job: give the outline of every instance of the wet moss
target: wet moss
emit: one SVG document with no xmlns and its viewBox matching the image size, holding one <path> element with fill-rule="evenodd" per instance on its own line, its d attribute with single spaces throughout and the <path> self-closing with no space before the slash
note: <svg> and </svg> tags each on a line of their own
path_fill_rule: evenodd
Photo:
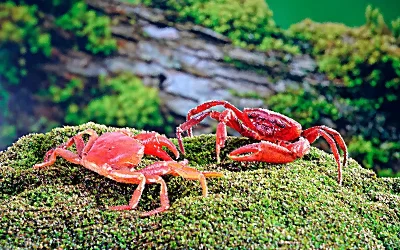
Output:
<svg viewBox="0 0 400 250">
<path fill-rule="evenodd" d="M 0 153 L 0 248 L 20 247 L 25 248 L 125 248 L 129 246 L 140 248 L 211 248 L 217 246 L 221 248 L 332 248 L 342 248 L 355 247 L 360 248 L 395 249 L 400 243 L 400 178 L 377 178 L 373 172 L 362 168 L 352 159 L 343 172 L 344 178 L 343 185 L 338 187 L 336 167 L 333 156 L 313 147 L 307 156 L 288 164 L 244 163 L 230 161 L 226 156 L 229 151 L 251 141 L 244 138 L 230 137 L 221 154 L 222 164 L 216 164 L 215 151 L 215 136 L 205 135 L 185 139 L 186 158 L 190 160 L 190 165 L 202 170 L 216 170 L 224 173 L 224 178 L 208 179 L 209 197 L 202 197 L 199 182 L 186 180 L 179 177 L 165 176 L 169 192 L 171 207 L 167 212 L 147 218 L 138 217 L 139 211 L 146 211 L 159 206 L 159 185 L 147 185 L 137 210 L 120 212 L 108 211 L 107 206 L 127 203 L 136 186 L 117 183 L 90 171 L 60 159 L 48 169 L 35 170 L 30 167 L 41 161 L 47 150 L 63 142 L 69 137 L 89 127 L 100 133 L 116 129 L 89 123 L 81 126 L 58 128 L 44 134 L 32 134 L 21 138 L 5 151 Z M 151 163 L 154 159 L 146 158 L 139 167 Z"/>
</svg>

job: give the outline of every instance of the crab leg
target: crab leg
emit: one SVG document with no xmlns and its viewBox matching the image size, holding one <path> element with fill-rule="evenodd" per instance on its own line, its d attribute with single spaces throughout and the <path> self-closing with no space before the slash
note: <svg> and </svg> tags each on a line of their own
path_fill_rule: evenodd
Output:
<svg viewBox="0 0 400 250">
<path fill-rule="evenodd" d="M 181 134 L 185 131 L 189 132 L 191 128 L 199 123 L 208 116 L 218 121 L 216 136 L 216 148 L 217 162 L 220 163 L 220 149 L 224 147 L 227 136 L 226 126 L 230 127 L 242 134 L 242 135 L 258 139 L 259 137 L 258 133 L 253 131 L 243 123 L 239 122 L 239 119 L 234 111 L 230 109 L 227 109 L 222 112 L 214 111 L 208 111 L 198 114 L 179 126 L 176 131 L 179 147 L 182 153 L 185 154 L 184 147 Z"/>
<path fill-rule="evenodd" d="M 80 158 L 82 156 L 82 152 L 85 145 L 83 140 L 81 136 L 77 135 L 68 140 L 67 142 L 60 145 L 50 150 L 45 154 L 44 159 L 45 162 L 49 161 L 50 158 L 55 156 L 52 156 L 53 152 L 57 149 L 65 149 L 71 146 L 75 143 L 78 155 L 79 155 Z"/>
<path fill-rule="evenodd" d="M 179 147 L 182 154 L 185 154 L 184 146 L 182 140 L 182 134 L 184 131 L 188 131 L 188 136 L 191 129 L 192 127 L 198 124 L 207 117 L 209 116 L 214 119 L 219 120 L 220 113 L 217 111 L 208 111 L 198 114 L 197 116 L 193 117 L 182 124 L 176 128 L 176 134 L 178 141 Z M 192 136 L 192 134 L 189 135 Z"/>
<path fill-rule="evenodd" d="M 228 126 L 234 129 L 240 133 L 241 134 L 248 137 L 257 139 L 261 139 L 259 134 L 257 132 L 253 131 L 248 127 L 244 124 L 239 122 L 239 120 L 235 113 L 231 110 L 229 109 L 222 112 L 219 118 L 219 122 L 217 127 L 216 136 L 216 145 L 217 163 L 220 163 L 220 149 L 224 147 L 225 145 L 226 140 L 227 136 L 226 126 Z"/>
<path fill-rule="evenodd" d="M 256 131 L 257 130 L 253 123 L 250 120 L 247 115 L 231 104 L 229 102 L 220 100 L 211 100 L 199 105 L 196 107 L 190 110 L 189 111 L 187 115 L 187 120 L 189 120 L 195 115 L 215 106 L 221 105 L 226 108 L 231 110 L 235 113 L 239 120 L 240 120 L 248 127 L 252 130 Z M 191 128 L 189 128 L 188 133 L 189 136 L 192 136 L 192 132 Z"/>
<path fill-rule="evenodd" d="M 141 213 L 140 216 L 144 217 L 146 216 L 150 216 L 164 211 L 168 209 L 169 209 L 170 205 L 168 196 L 167 187 L 166 183 L 165 182 L 162 178 L 161 176 L 148 176 L 148 182 L 153 183 L 159 183 L 161 187 L 160 190 L 160 201 L 161 205 L 160 207 L 150 211 Z"/>
<path fill-rule="evenodd" d="M 81 161 L 80 156 L 68 150 L 61 148 L 57 148 L 51 150 L 46 153 L 46 159 L 43 163 L 37 164 L 36 163 L 33 167 L 34 169 L 38 169 L 49 166 L 55 163 L 57 155 L 65 159 L 70 162 L 74 163 L 75 164 L 81 164 Z"/>
<path fill-rule="evenodd" d="M 200 172 L 193 168 L 187 166 L 187 161 L 178 162 L 174 161 L 168 161 L 164 162 L 157 162 L 142 169 L 136 172 L 132 172 L 127 168 L 109 172 L 106 176 L 109 178 L 122 183 L 139 184 L 132 196 L 128 205 L 108 207 L 112 210 L 130 210 L 136 208 L 136 207 L 146 184 L 150 184 L 157 183 L 161 185 L 160 194 L 160 201 L 161 205 L 160 207 L 150 211 L 142 213 L 141 216 L 150 216 L 166 210 L 170 207 L 169 203 L 167 187 L 165 182 L 160 175 L 170 174 L 176 176 L 181 176 L 186 179 L 193 180 L 199 180 L 202 187 L 203 196 L 207 196 L 208 192 L 206 181 L 205 177 L 218 177 L 222 176 L 222 173 L 214 172 Z"/>
<path fill-rule="evenodd" d="M 325 126 L 315 126 L 317 127 L 312 127 L 303 131 L 302 135 L 311 143 L 321 136 L 327 141 L 334 155 L 336 162 L 338 166 L 338 183 L 341 184 L 342 182 L 342 166 L 340 160 L 340 155 L 336 145 L 336 142 L 344 153 L 343 167 L 345 167 L 347 163 L 348 159 L 348 153 L 346 145 L 342 137 L 337 131 L 332 129 Z"/>
<path fill-rule="evenodd" d="M 86 130 L 79 133 L 75 136 L 72 138 L 76 137 L 80 138 L 82 141 L 83 142 L 81 135 L 85 134 L 89 134 L 89 139 L 85 146 L 82 150 L 83 155 L 84 154 L 87 154 L 92 147 L 94 143 L 98 138 L 99 137 L 97 133 L 92 129 L 86 129 Z"/>
<path fill-rule="evenodd" d="M 65 149 L 75 144 L 77 152 L 80 157 L 82 156 L 83 150 L 85 148 L 85 144 L 81 136 L 80 135 L 76 135 L 68 140 L 65 144 L 60 147 L 61 148 Z"/>
<path fill-rule="evenodd" d="M 220 163 L 220 149 L 224 147 L 227 135 L 226 126 L 231 127 L 236 130 L 240 133 L 245 136 L 250 136 L 258 140 L 260 136 L 257 132 L 254 132 L 258 130 L 246 114 L 238 109 L 227 101 L 219 101 L 215 100 L 206 102 L 190 110 L 187 115 L 187 121 L 178 127 L 177 128 L 176 133 L 180 149 L 183 154 L 185 153 L 181 134 L 187 130 L 188 136 L 192 136 L 192 127 L 199 123 L 208 116 L 220 122 L 219 123 L 217 129 L 216 146 L 217 162 Z M 221 105 L 227 109 L 223 112 L 211 111 L 205 111 L 208 109 L 220 105 Z"/>
<path fill-rule="evenodd" d="M 110 172 L 107 176 L 107 177 L 116 181 L 119 182 L 130 184 L 138 184 L 138 186 L 134 192 L 130 200 L 128 205 L 112 206 L 108 208 L 111 210 L 131 210 L 137 207 L 139 201 L 144 189 L 146 182 L 146 178 L 142 173 L 138 173 L 132 172 L 128 169 L 121 169 L 123 170 L 118 170 Z M 163 185 L 161 184 L 161 185 L 163 189 Z"/>
<path fill-rule="evenodd" d="M 226 110 L 221 113 L 219 122 L 217 127 L 216 136 L 216 147 L 217 163 L 220 163 L 220 149 L 224 147 L 227 136 L 227 132 L 226 128 L 227 124 L 228 123 L 236 118 L 236 117 L 235 113 L 231 110 Z"/>
<path fill-rule="evenodd" d="M 206 172 L 202 173 L 194 168 L 187 166 L 187 160 L 179 162 L 173 161 L 157 162 L 136 172 L 142 173 L 146 175 L 165 175 L 170 174 L 174 176 L 180 176 L 186 179 L 193 180 L 199 180 L 202 187 L 203 196 L 207 197 L 207 187 L 205 177 L 220 177 L 224 174 L 217 172 Z"/>
<path fill-rule="evenodd" d="M 54 149 L 49 150 L 45 155 L 43 163 L 32 166 L 37 169 L 51 165 L 55 163 L 57 155 L 73 163 L 77 164 L 81 164 L 81 160 L 82 154 L 85 154 L 90 149 L 94 142 L 98 137 L 97 133 L 93 129 L 88 129 L 79 133 L 71 138 L 65 143 L 61 144 L 61 145 Z M 81 135 L 84 134 L 90 134 L 89 142 L 85 145 Z M 65 149 L 75 144 L 77 150 L 77 154 Z"/>
<path fill-rule="evenodd" d="M 273 163 L 286 163 L 294 161 L 296 159 L 301 157 L 309 152 L 310 146 L 309 142 L 302 137 L 298 142 L 285 145 L 280 145 L 276 144 L 266 141 L 262 141 L 259 143 L 255 143 L 243 146 L 231 152 L 228 157 L 236 161 L 259 161 Z"/>
</svg>

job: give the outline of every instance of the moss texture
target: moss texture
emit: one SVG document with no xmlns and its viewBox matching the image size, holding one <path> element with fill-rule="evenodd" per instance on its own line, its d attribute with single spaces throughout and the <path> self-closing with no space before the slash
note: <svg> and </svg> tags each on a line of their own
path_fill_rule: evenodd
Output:
<svg viewBox="0 0 400 250">
<path fill-rule="evenodd" d="M 107 210 L 107 206 L 126 204 L 137 185 L 120 184 L 59 158 L 55 165 L 43 170 L 34 170 L 31 166 L 41 161 L 47 150 L 61 143 L 78 132 L 90 127 L 101 133 L 116 129 L 88 122 L 82 126 L 57 128 L 45 134 L 32 134 L 21 138 L 5 151 L 0 153 L 0 248 L 99 248 L 125 248 L 129 246 L 144 248 L 247 248 L 345 248 L 353 247 L 375 249 L 394 249 L 400 245 L 400 178 L 377 178 L 373 172 L 360 167 L 354 160 L 350 160 L 348 167 L 344 169 L 344 185 L 338 187 L 336 166 L 332 155 L 312 147 L 310 154 L 290 164 L 241 163 L 228 160 L 226 154 L 234 148 L 250 142 L 244 138 L 230 137 L 222 154 L 222 164 L 216 165 L 214 135 L 204 135 L 184 140 L 191 166 L 204 170 L 223 171 L 224 177 L 216 179 L 208 179 L 209 197 L 201 197 L 201 189 L 197 181 L 190 181 L 177 177 L 165 176 L 169 192 L 171 207 L 167 212 L 147 218 L 138 218 L 138 211 L 151 210 L 159 205 L 159 185 L 147 185 L 137 211 L 116 212 Z M 139 168 L 155 159 L 146 158 Z"/>
</svg>

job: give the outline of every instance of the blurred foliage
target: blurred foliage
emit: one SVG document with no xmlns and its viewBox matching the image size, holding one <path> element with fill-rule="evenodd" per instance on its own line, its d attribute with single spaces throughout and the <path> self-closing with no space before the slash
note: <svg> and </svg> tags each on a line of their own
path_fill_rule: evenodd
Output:
<svg viewBox="0 0 400 250">
<path fill-rule="evenodd" d="M 273 49 L 295 54 L 299 53 L 299 47 L 289 44 L 289 40 L 285 39 L 284 31 L 277 27 L 273 19 L 273 13 L 269 8 L 265 0 L 218 0 L 214 1 L 202 0 L 183 0 L 151 1 L 143 0 L 144 3 L 159 8 L 177 11 L 178 15 L 173 21 L 182 22 L 191 22 L 211 29 L 230 38 L 233 44 L 243 47 L 267 50 Z"/>
<path fill-rule="evenodd" d="M 8 108 L 9 94 L 7 90 L 5 90 L 3 84 L 0 84 L 0 107 L 1 111 L 0 116 L 0 138 L 2 138 L 2 140 L 0 140 L 0 147 L 3 148 L 7 145 L 8 145 L 15 139 L 17 135 L 15 126 L 7 121 L 10 116 L 10 112 L 8 112 Z"/>
<path fill-rule="evenodd" d="M 56 85 L 55 83 L 49 86 L 48 91 L 49 96 L 55 104 L 56 103 L 62 103 L 67 102 L 71 98 L 75 96 L 76 99 L 80 98 L 84 91 L 84 86 L 83 81 L 77 78 L 73 78 L 73 79 L 66 83 L 65 88 L 60 85 Z"/>
<path fill-rule="evenodd" d="M 391 161 L 400 161 L 400 142 L 389 142 L 391 141 L 381 142 L 378 138 L 374 138 L 371 140 L 365 140 L 361 134 L 352 138 L 349 144 L 349 151 L 358 156 L 363 160 L 359 163 L 368 168 L 376 168 L 376 163 L 388 163 Z M 388 176 L 388 172 L 384 170 L 384 175 Z M 378 169 L 379 174 L 383 169 Z M 396 174 L 400 177 L 400 171 Z"/>
<path fill-rule="evenodd" d="M 18 6 L 14 3 L 8 1 L 4 3 L 0 3 L 0 45 L 2 49 L 0 53 L 3 59 L 0 63 L 0 77 L 4 78 L 10 84 L 18 84 L 20 78 L 26 76 L 27 72 L 26 65 L 26 60 L 33 55 L 41 53 L 49 57 L 51 50 L 50 35 L 41 29 L 39 25 L 38 11 L 36 6 L 25 6 L 27 5 Z"/>
<path fill-rule="evenodd" d="M 257 48 L 261 50 L 266 51 L 271 50 L 282 51 L 295 55 L 300 54 L 300 49 L 298 46 L 294 45 L 289 41 L 285 41 L 284 39 L 269 37 L 265 37 Z"/>
<path fill-rule="evenodd" d="M 1 56 L 5 59 L 0 62 L 0 77 L 4 77 L 9 84 L 18 84 L 21 78 L 28 74 L 26 65 L 31 65 L 31 61 L 41 59 L 34 55 L 50 56 L 52 47 L 50 34 L 47 30 L 43 30 L 41 23 L 44 15 L 42 9 L 49 11 L 49 14 L 53 14 L 57 17 L 56 24 L 64 29 L 72 32 L 78 37 L 84 40 L 81 43 L 85 44 L 84 48 L 93 53 L 100 53 L 109 54 L 116 50 L 116 40 L 111 37 L 110 20 L 108 16 L 99 16 L 95 11 L 87 9 L 87 5 L 82 1 L 65 1 L 54 0 L 50 1 L 44 1 L 40 4 L 34 1 L 26 1 L 32 6 L 20 1 L 7 1 L 4 3 L 0 3 L 0 26 L 2 27 L 0 31 L 0 46 L 6 50 L 1 50 Z"/>
<path fill-rule="evenodd" d="M 53 39 L 56 34 L 54 26 L 48 24 L 50 15 L 55 17 L 58 26 L 74 35 L 78 48 L 83 44 L 82 48 L 92 53 L 111 54 L 116 48 L 116 41 L 111 37 L 110 20 L 108 16 L 101 16 L 94 11 L 88 9 L 83 0 L 69 0 L 65 1 L 55 0 L 44 0 L 40 1 L 30 0 L 22 1 L 16 0 L 0 2 L 0 59 L 0 79 L 1 83 L 0 90 L 0 133 L 1 139 L 0 148 L 4 148 L 19 136 L 28 132 L 38 132 L 61 124 L 41 116 L 35 118 L 32 102 L 34 102 L 33 96 L 39 91 L 47 89 L 42 82 L 31 82 L 37 79 L 29 73 L 37 74 L 37 68 L 38 62 L 43 63 L 49 61 L 52 53 L 52 47 L 64 47 L 72 42 L 63 40 L 59 36 Z M 31 96 L 20 105 L 15 103 L 21 93 L 31 93 Z M 9 104 L 14 98 L 13 105 Z M 18 116 L 12 115 L 18 112 Z"/>
<path fill-rule="evenodd" d="M 79 124 L 91 121 L 103 124 L 115 124 L 120 127 L 129 126 L 139 129 L 149 129 L 163 126 L 163 119 L 159 108 L 160 102 L 157 89 L 144 86 L 141 80 L 130 74 L 125 73 L 113 78 L 107 78 L 101 77 L 99 80 L 99 86 L 92 88 L 92 92 L 98 92 L 99 97 L 91 100 L 86 107 L 82 110 L 75 104 L 71 104 L 68 108 L 67 114 L 65 118 L 66 122 L 72 124 Z"/>
<path fill-rule="evenodd" d="M 168 126 L 168 121 L 164 121 L 163 115 L 160 110 L 160 101 L 157 89 L 144 86 L 140 79 L 129 73 L 122 73 L 114 77 L 100 77 L 96 85 L 91 82 L 90 87 L 77 77 L 68 82 L 62 87 L 55 85 L 50 85 L 47 96 L 52 102 L 57 103 L 66 111 L 64 121 L 66 124 L 76 125 L 90 121 L 108 125 L 111 124 L 121 127 L 134 127 L 138 129 L 157 130 L 166 133 L 172 133 L 172 126 Z"/>
<path fill-rule="evenodd" d="M 393 35 L 397 40 L 399 44 L 400 34 L 400 17 L 398 18 L 397 19 L 392 21 L 391 23 L 392 25 L 392 29 Z"/>
<path fill-rule="evenodd" d="M 84 40 L 79 43 L 87 50 L 94 54 L 101 53 L 108 55 L 115 51 L 117 47 L 116 40 L 111 35 L 111 31 L 110 18 L 106 16 L 99 16 L 95 11 L 87 9 L 87 5 L 83 2 L 76 2 L 68 12 L 58 18 L 55 23 L 59 26 L 68 31 L 72 31 L 77 37 Z"/>
<path fill-rule="evenodd" d="M 273 110 L 293 118 L 301 124 L 304 128 L 308 128 L 316 124 L 316 122 L 327 118 L 336 121 L 339 117 L 339 111 L 335 105 L 327 97 L 320 95 L 314 90 L 310 89 L 299 88 L 297 89 L 289 89 L 283 93 L 279 93 L 268 98 L 267 102 L 268 106 L 273 107 Z"/>
<path fill-rule="evenodd" d="M 396 100 L 399 92 L 400 78 L 400 44 L 385 24 L 382 16 L 377 9 L 368 6 L 366 10 L 366 25 L 356 28 L 351 28 L 342 24 L 330 23 L 317 23 L 307 19 L 300 23 L 291 26 L 289 30 L 295 38 L 309 42 L 312 46 L 310 51 L 318 60 L 319 69 L 326 74 L 332 80 L 343 81 L 349 92 L 358 96 L 363 95 L 367 98 L 377 100 L 380 102 L 387 101 L 391 102 Z"/>
<path fill-rule="evenodd" d="M 197 24 L 201 24 L 214 30 L 219 33 L 226 35 L 237 45 L 245 47 L 248 44 L 260 44 L 263 38 L 279 32 L 272 18 L 273 14 L 264 0 L 233 1 L 222 0 L 212 1 L 190 0 L 177 1 L 166 1 L 169 7 L 178 11 L 180 20 L 183 21 L 190 20 Z"/>
<path fill-rule="evenodd" d="M 382 15 L 378 9 L 368 6 L 366 10 L 366 24 L 360 27 L 353 28 L 337 23 L 317 23 L 307 19 L 290 27 L 288 32 L 293 38 L 310 44 L 310 48 L 303 50 L 316 58 L 320 71 L 326 74 L 330 80 L 337 84 L 337 88 L 330 88 L 328 92 L 330 96 L 335 96 L 337 107 L 340 111 L 339 117 L 344 118 L 340 121 L 346 120 L 346 124 L 339 125 L 333 116 L 332 118 L 336 125 L 344 127 L 349 131 L 347 136 L 354 135 L 349 142 L 350 154 L 368 167 L 373 167 L 377 172 L 386 167 L 394 167 L 393 163 L 398 165 L 397 155 L 399 154 L 399 131 L 395 129 L 400 126 L 400 122 L 393 108 L 399 105 L 400 88 L 400 42 L 398 36 L 400 19 L 393 21 L 391 30 L 386 24 Z M 317 116 L 311 116 L 311 125 L 320 122 Z M 280 99 L 288 105 L 293 101 L 289 98 Z M 312 103 L 312 108 L 319 111 L 320 107 Z M 325 90 L 321 90 L 321 94 L 326 96 Z M 400 171 L 400 167 L 396 166 L 396 171 Z"/>
<path fill-rule="evenodd" d="M 74 4 L 78 2 L 82 2 L 82 0 L 30 0 L 7 0 L 13 2 L 17 4 L 18 5 L 26 5 L 31 6 L 31 5 L 35 6 L 42 12 L 51 14 L 55 16 L 59 16 L 64 14 L 69 11 Z"/>
<path fill-rule="evenodd" d="M 9 110 L 10 90 L 17 88 L 21 78 L 27 77 L 28 71 L 28 67 L 32 67 L 31 63 L 34 57 L 46 57 L 50 55 L 51 49 L 50 40 L 50 35 L 40 27 L 40 19 L 38 16 L 38 11 L 36 6 L 19 6 L 12 2 L 8 1 L 0 4 L 0 72 L 0 136 L 2 140 L 0 143 L 0 147 L 7 145 L 13 141 L 17 135 L 17 129 L 15 124 L 11 121 L 15 119 Z"/>
</svg>

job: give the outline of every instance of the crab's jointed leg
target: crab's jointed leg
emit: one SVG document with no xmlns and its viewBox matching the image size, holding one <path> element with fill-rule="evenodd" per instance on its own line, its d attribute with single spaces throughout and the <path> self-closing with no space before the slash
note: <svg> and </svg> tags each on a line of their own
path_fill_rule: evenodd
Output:
<svg viewBox="0 0 400 250">
<path fill-rule="evenodd" d="M 135 184 L 139 184 L 133 195 L 128 205 L 109 207 L 113 210 L 130 210 L 136 207 L 144 189 L 145 184 L 159 183 L 161 185 L 160 194 L 160 200 L 161 206 L 158 208 L 141 214 L 141 216 L 150 216 L 166 210 L 170 207 L 169 202 L 167 188 L 165 181 L 160 176 L 170 174 L 176 176 L 181 176 L 186 179 L 193 180 L 199 180 L 202 187 L 203 196 L 207 196 L 207 186 L 205 177 L 218 177 L 222 176 L 222 173 L 214 172 L 208 172 L 202 173 L 193 168 L 186 166 L 187 161 L 180 162 L 170 161 L 166 161 L 164 162 L 157 162 L 133 173 L 128 168 L 109 172 L 106 176 L 119 182 Z"/>
<path fill-rule="evenodd" d="M 302 135 L 311 143 L 312 143 L 321 136 L 328 142 L 335 158 L 338 168 L 338 183 L 341 184 L 342 182 L 342 165 L 340 161 L 340 155 L 338 150 L 336 144 L 337 143 L 344 154 L 343 167 L 345 167 L 347 163 L 348 159 L 348 151 L 345 143 L 341 135 L 335 130 L 325 126 L 317 126 L 309 128 L 303 131 Z"/>
<path fill-rule="evenodd" d="M 180 149 L 183 154 L 185 153 L 181 135 L 184 131 L 188 131 L 188 135 L 192 136 L 191 131 L 192 127 L 196 125 L 209 116 L 219 122 L 217 126 L 216 137 L 216 148 L 217 162 L 220 163 L 220 149 L 224 147 L 227 136 L 226 126 L 230 127 L 237 131 L 244 136 L 259 139 L 259 135 L 256 131 L 254 125 L 244 113 L 229 103 L 225 101 L 209 101 L 189 111 L 186 122 L 180 125 L 177 129 L 176 133 Z M 222 105 L 228 109 L 221 112 L 215 111 L 204 111 L 204 110 L 218 105 Z"/>
<path fill-rule="evenodd" d="M 233 111 L 229 109 L 223 111 L 220 116 L 218 121 L 219 121 L 217 128 L 216 135 L 216 147 L 217 163 L 220 163 L 220 151 L 225 145 L 227 134 L 226 126 L 230 127 L 237 131 L 242 135 L 251 138 L 257 139 L 261 139 L 259 134 L 256 131 L 252 130 L 243 123 L 241 123 L 239 119 Z"/>
<path fill-rule="evenodd" d="M 240 120 L 248 127 L 252 130 L 257 130 L 253 123 L 250 120 L 247 115 L 237 108 L 228 102 L 226 101 L 216 100 L 212 100 L 203 103 L 194 108 L 190 110 L 189 111 L 187 115 L 187 120 L 189 120 L 195 115 L 215 106 L 221 105 L 222 106 L 234 112 L 238 118 Z M 192 132 L 190 128 L 188 131 L 188 135 L 192 137 Z"/>
<path fill-rule="evenodd" d="M 44 162 L 42 163 L 36 164 L 32 167 L 35 169 L 38 169 L 49 166 L 54 164 L 57 156 L 60 156 L 70 162 L 76 164 L 81 164 L 81 159 L 78 154 L 76 154 L 68 150 L 61 148 L 55 148 L 57 149 L 53 149 L 46 153 L 46 158 Z"/>
<path fill-rule="evenodd" d="M 79 133 L 75 136 L 72 138 L 76 137 L 80 138 L 82 141 L 83 142 L 81 135 L 85 134 L 89 134 L 89 139 L 82 151 L 83 154 L 87 154 L 90 150 L 95 142 L 98 138 L 99 137 L 97 133 L 92 129 L 86 129 L 86 130 Z"/>
<path fill-rule="evenodd" d="M 98 137 L 97 133 L 93 129 L 88 129 L 79 133 L 71 138 L 66 142 L 56 148 L 49 150 L 45 155 L 43 163 L 33 165 L 33 168 L 37 169 L 49 166 L 55 163 L 57 155 L 73 163 L 77 164 L 81 164 L 82 155 L 87 153 L 90 149 L 95 141 Z M 88 134 L 91 135 L 86 146 L 82 138 L 82 134 Z M 77 154 L 76 154 L 66 149 L 74 144 L 76 144 Z"/>
<path fill-rule="evenodd" d="M 200 184 L 201 184 L 203 196 L 207 196 L 207 188 L 206 181 L 205 177 L 220 177 L 224 174 L 217 172 L 201 172 L 187 165 L 187 160 L 179 162 L 173 161 L 157 162 L 143 169 L 136 171 L 145 174 L 145 176 L 150 175 L 156 175 L 158 176 L 170 174 L 174 176 L 180 176 L 186 179 L 193 180 L 199 180 Z"/>
<path fill-rule="evenodd" d="M 214 119 L 219 120 L 220 113 L 217 111 L 208 111 L 201 113 L 194 117 L 193 117 L 185 122 L 178 126 L 176 130 L 176 134 L 178 141 L 179 147 L 182 154 L 186 154 L 185 153 L 184 147 L 182 139 L 182 134 L 184 131 L 188 131 L 188 135 L 189 135 L 189 131 L 191 132 L 192 127 L 198 124 L 207 117 L 209 116 Z M 190 136 L 192 136 L 191 133 Z"/>
<path fill-rule="evenodd" d="M 144 174 L 130 171 L 130 169 L 126 168 L 125 169 L 121 169 L 112 171 L 105 175 L 109 178 L 114 180 L 118 182 L 130 184 L 138 184 L 138 186 L 134 192 L 129 202 L 129 205 L 125 205 L 115 206 L 109 207 L 109 209 L 114 210 L 131 210 L 137 207 L 139 201 L 145 186 L 146 182 L 146 178 Z M 163 189 L 163 185 L 161 185 L 161 189 Z"/>
</svg>

